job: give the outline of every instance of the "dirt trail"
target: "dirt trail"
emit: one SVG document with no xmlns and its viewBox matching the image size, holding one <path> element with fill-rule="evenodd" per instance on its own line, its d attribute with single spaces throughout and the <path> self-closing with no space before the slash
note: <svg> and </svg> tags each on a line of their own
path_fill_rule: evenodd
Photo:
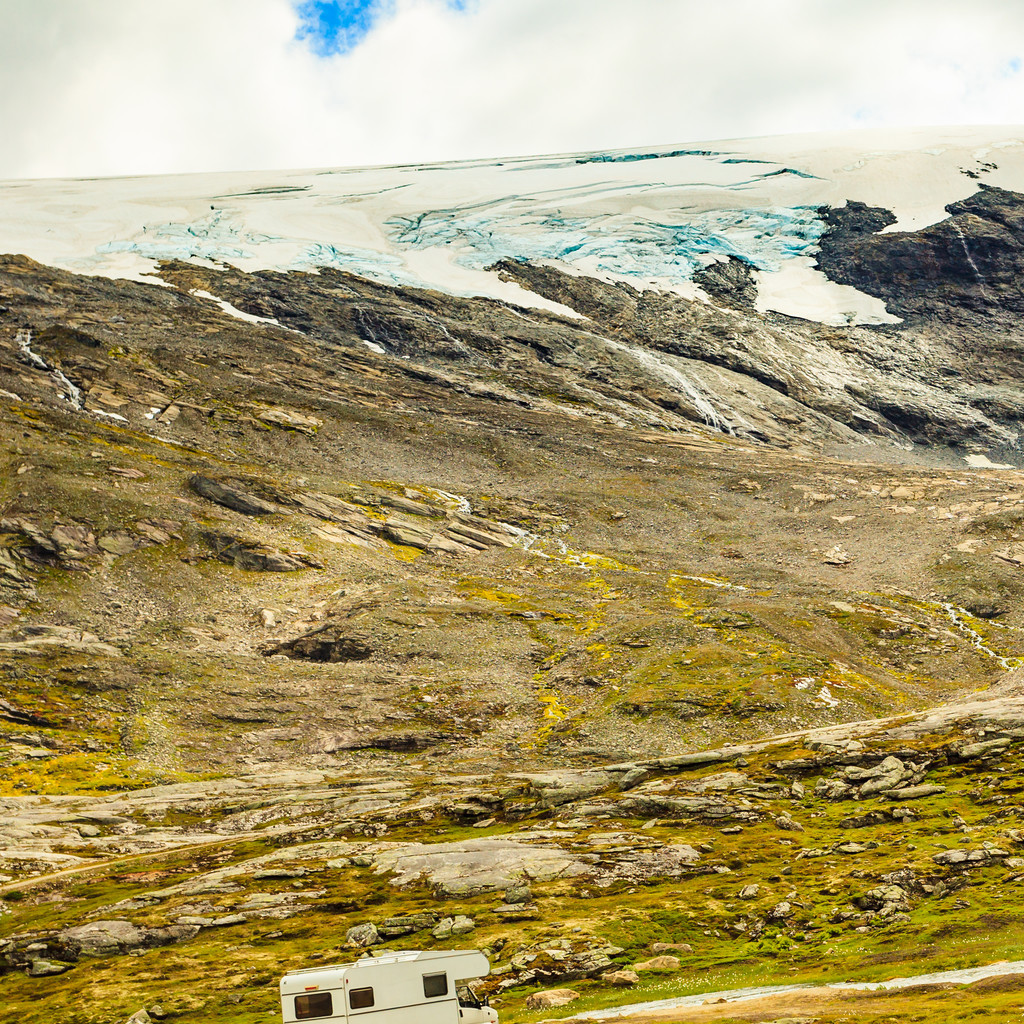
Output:
<svg viewBox="0 0 1024 1024">
<path fill-rule="evenodd" d="M 756 1021 L 822 1013 L 831 1009 L 851 1008 L 854 1003 L 858 1013 L 891 1007 L 892 994 L 907 990 L 939 989 L 960 985 L 967 985 L 990 978 L 1024 975 L 1024 961 L 1004 961 L 988 965 L 919 975 L 876 982 L 860 982 L 808 987 L 797 986 L 765 986 L 706 993 L 674 999 L 628 1005 L 579 1015 L 571 1020 L 578 1021 L 622 1019 L 634 1024 L 669 1021 L 710 1022 L 724 1019 Z"/>
<path fill-rule="evenodd" d="M 195 853 L 200 851 L 234 845 L 250 839 L 265 838 L 269 835 L 281 835 L 278 831 L 263 830 L 238 833 L 222 840 L 209 841 L 192 845 L 188 844 L 144 852 L 123 855 L 118 857 L 98 859 L 91 863 L 35 876 L 25 879 L 0 885 L 0 897 L 9 892 L 23 890 L 73 876 L 92 873 L 119 865 L 162 858 L 181 852 Z M 298 834 L 311 830 L 318 826 L 307 826 L 302 828 L 282 830 L 290 834 Z"/>
</svg>

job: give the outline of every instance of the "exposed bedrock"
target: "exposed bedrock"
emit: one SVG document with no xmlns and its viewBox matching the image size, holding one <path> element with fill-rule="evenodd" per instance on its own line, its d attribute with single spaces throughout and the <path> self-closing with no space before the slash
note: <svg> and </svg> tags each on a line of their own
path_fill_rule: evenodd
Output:
<svg viewBox="0 0 1024 1024">
<path fill-rule="evenodd" d="M 951 217 L 918 231 L 879 233 L 896 221 L 891 212 L 852 201 L 843 208 L 821 210 L 828 227 L 820 242 L 819 267 L 835 282 L 850 285 L 885 300 L 889 310 L 904 315 L 941 315 L 964 310 L 1017 312 L 1024 310 L 1024 194 L 986 186 L 975 195 L 945 207 Z"/>
<path fill-rule="evenodd" d="M 754 309 L 757 296 L 757 288 L 751 264 L 740 258 L 731 255 L 726 260 L 713 263 L 694 273 L 694 281 L 706 292 L 716 300 L 726 305 L 749 311 Z"/>
<path fill-rule="evenodd" d="M 1015 445 L 1022 400 L 1019 329 L 1009 316 L 1000 321 L 965 310 L 956 325 L 928 318 L 898 326 L 833 328 L 776 314 L 759 314 L 746 307 L 755 286 L 744 263 L 734 260 L 709 266 L 698 281 L 716 300 L 713 306 L 672 294 L 571 276 L 555 269 L 504 261 L 495 268 L 502 275 L 591 318 L 590 330 L 547 334 L 541 352 L 546 364 L 572 368 L 605 385 L 638 393 L 666 411 L 737 434 L 774 443 L 789 443 L 797 437 L 851 442 L 858 435 L 911 439 L 917 443 L 980 449 Z M 851 247 L 891 221 L 888 213 L 855 204 L 829 213 L 843 223 L 840 233 Z M 651 387 L 638 388 L 640 376 L 652 377 Z"/>
</svg>

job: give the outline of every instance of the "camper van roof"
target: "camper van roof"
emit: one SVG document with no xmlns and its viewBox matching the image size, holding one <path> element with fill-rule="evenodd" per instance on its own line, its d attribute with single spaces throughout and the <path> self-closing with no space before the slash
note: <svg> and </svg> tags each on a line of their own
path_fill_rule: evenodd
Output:
<svg viewBox="0 0 1024 1024">
<path fill-rule="evenodd" d="M 354 962 L 338 964 L 312 966 L 286 972 L 286 976 L 301 974 L 307 974 L 324 971 L 332 971 L 379 966 L 404 962 L 437 960 L 441 959 L 460 958 L 472 954 L 479 955 L 477 950 L 444 950 L 440 951 L 417 951 L 399 952 L 373 957 L 366 957 Z"/>
</svg>

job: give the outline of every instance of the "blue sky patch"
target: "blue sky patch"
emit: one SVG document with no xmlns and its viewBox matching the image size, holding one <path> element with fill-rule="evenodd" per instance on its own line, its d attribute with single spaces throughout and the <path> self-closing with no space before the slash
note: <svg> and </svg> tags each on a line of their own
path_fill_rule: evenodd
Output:
<svg viewBox="0 0 1024 1024">
<path fill-rule="evenodd" d="M 314 52 L 321 56 L 329 56 L 350 51 L 362 41 L 377 21 L 394 12 L 393 0 L 302 0 L 295 4 L 300 23 L 296 38 L 307 43 Z M 465 11 L 471 0 L 443 0 L 446 6 L 457 11 Z"/>
</svg>

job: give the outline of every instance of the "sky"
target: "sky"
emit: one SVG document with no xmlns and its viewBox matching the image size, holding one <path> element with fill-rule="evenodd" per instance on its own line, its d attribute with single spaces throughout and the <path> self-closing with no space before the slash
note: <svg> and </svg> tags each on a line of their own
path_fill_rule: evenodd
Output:
<svg viewBox="0 0 1024 1024">
<path fill-rule="evenodd" d="M 999 0 L 410 0 L 0 0 L 0 179 L 389 164 L 681 144 L 727 138 L 890 126 L 1024 123 L 1024 4 Z"/>
</svg>

